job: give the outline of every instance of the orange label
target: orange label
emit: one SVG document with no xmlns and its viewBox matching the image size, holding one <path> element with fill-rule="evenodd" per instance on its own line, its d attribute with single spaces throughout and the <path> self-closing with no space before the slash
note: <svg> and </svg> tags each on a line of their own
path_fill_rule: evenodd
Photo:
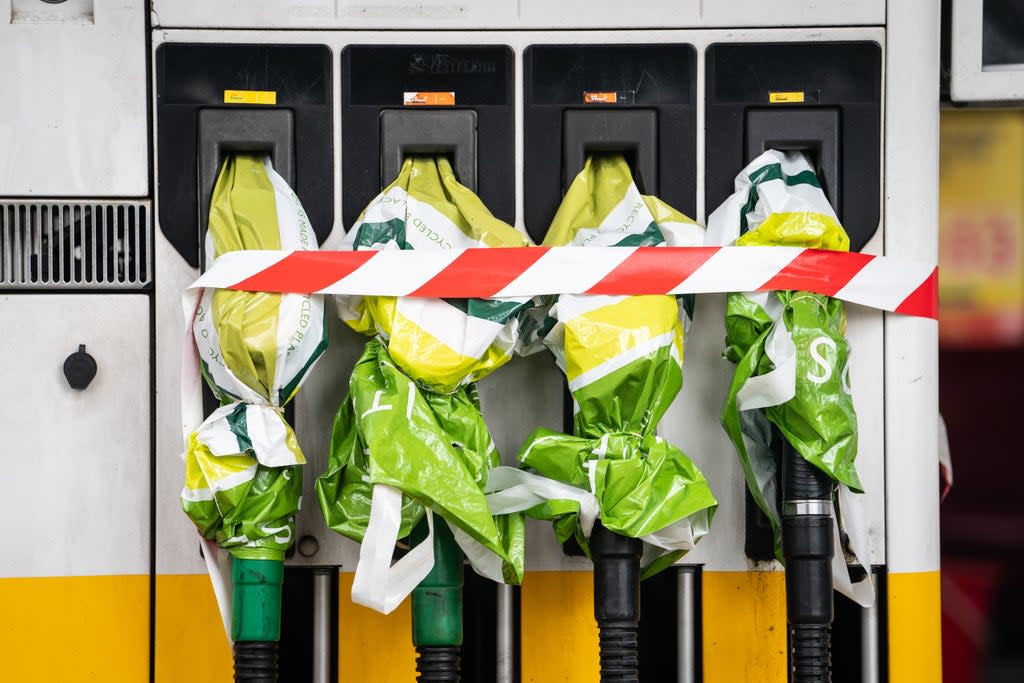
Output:
<svg viewBox="0 0 1024 683">
<path fill-rule="evenodd" d="M 451 106 L 455 105 L 455 92 L 405 92 L 403 98 L 403 104 L 406 106 Z"/>
<path fill-rule="evenodd" d="M 618 102 L 618 92 L 608 92 L 588 91 L 583 93 L 583 101 L 587 104 L 610 104 Z"/>
</svg>

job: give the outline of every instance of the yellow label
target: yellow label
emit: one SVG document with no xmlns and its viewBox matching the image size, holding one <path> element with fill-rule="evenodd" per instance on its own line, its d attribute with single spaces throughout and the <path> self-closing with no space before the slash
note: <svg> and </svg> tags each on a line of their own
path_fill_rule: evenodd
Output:
<svg viewBox="0 0 1024 683">
<path fill-rule="evenodd" d="M 799 92 L 769 92 L 769 99 L 770 103 L 803 103 L 805 100 L 805 93 L 801 91 Z"/>
<path fill-rule="evenodd" d="M 403 104 L 406 106 L 451 106 L 455 105 L 455 92 L 405 92 L 403 95 Z"/>
<path fill-rule="evenodd" d="M 272 105 L 276 105 L 276 91 L 261 91 L 239 90 L 224 90 L 224 103 L 239 104 L 260 104 L 264 105 L 268 104 Z"/>
<path fill-rule="evenodd" d="M 588 91 L 583 94 L 584 103 L 591 104 L 606 104 L 617 103 L 618 97 L 618 92 L 606 92 Z"/>
</svg>

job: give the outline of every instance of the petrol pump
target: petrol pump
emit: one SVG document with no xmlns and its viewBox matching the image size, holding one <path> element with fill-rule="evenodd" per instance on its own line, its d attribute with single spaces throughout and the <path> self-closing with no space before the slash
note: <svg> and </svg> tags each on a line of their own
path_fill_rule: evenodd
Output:
<svg viewBox="0 0 1024 683">
<path fill-rule="evenodd" d="M 22 627 L 7 638 L 13 652 L 31 649 L 55 624 L 37 615 L 42 600 L 72 639 L 67 655 L 106 680 L 221 681 L 231 677 L 231 653 L 195 529 L 180 510 L 182 292 L 210 265 L 202 256 L 211 195 L 224 158 L 235 153 L 266 154 L 303 204 L 322 251 L 336 249 L 368 203 L 395 178 L 408 155 L 442 155 L 495 216 L 540 243 L 566 190 L 591 153 L 622 153 L 639 188 L 702 223 L 731 192 L 736 174 L 766 148 L 805 153 L 850 237 L 853 252 L 934 262 L 936 257 L 938 9 L 923 0 L 859 0 L 825 8 L 809 0 L 770 3 L 491 3 L 405 5 L 308 0 L 239 4 L 224 0 L 154 0 L 145 7 L 114 0 L 72 0 L 56 5 L 14 0 L 8 23 L 0 7 L 0 59 L 20 66 L 0 78 L 23 105 L 0 118 L 0 145 L 18 151 L 17 161 L 0 167 L 0 314 L 16 345 L 6 373 L 39 388 L 32 400 L 49 407 L 26 416 L 0 415 L 19 450 L 46 456 L 14 462 L 15 495 L 0 502 L 1 517 L 20 520 L 19 538 L 48 537 L 45 553 L 24 545 L 0 561 L 0 590 Z M 787 621 L 803 619 L 772 549 L 771 529 L 747 493 L 737 455 L 719 420 L 733 368 L 723 357 L 725 292 L 699 294 L 686 348 L 684 388 L 661 422 L 659 436 L 683 448 L 705 475 L 719 505 L 709 533 L 673 567 L 639 583 L 631 539 L 612 538 L 590 558 L 556 540 L 548 523 L 527 519 L 523 586 L 498 585 L 465 571 L 460 642 L 425 644 L 459 649 L 462 681 L 595 681 L 599 679 L 599 606 L 617 602 L 637 631 L 638 671 L 625 681 L 785 681 L 792 670 Z M 935 322 L 850 305 L 847 325 L 871 568 L 877 599 L 866 609 L 831 593 L 825 556 L 816 558 L 816 623 L 831 625 L 831 680 L 940 680 L 936 462 L 937 346 Z M 329 530 L 315 501 L 314 481 L 326 468 L 332 423 L 363 342 L 330 313 L 330 345 L 287 414 L 306 457 L 301 508 L 285 565 L 278 680 L 407 681 L 417 676 L 413 635 L 431 614 L 421 593 L 386 617 L 351 602 L 359 545 Z M 514 360 L 478 384 L 482 412 L 506 466 L 537 426 L 572 433 L 564 377 L 549 357 L 540 354 Z M 95 357 L 96 379 L 82 390 L 53 370 L 78 351 Z M 18 681 L 73 679 L 60 662 L 14 664 Z M 795 515 L 828 509 L 828 491 L 787 496 L 782 490 Z M 46 515 L 23 515 L 39 477 L 46 477 Z M 120 597 L 107 605 L 78 600 L 102 585 Z M 68 336 L 25 334 L 31 325 L 68 331 Z M 60 55 L 95 54 L 105 68 Z M 72 537 L 83 549 L 64 554 L 59 544 Z M 36 59 L 41 41 L 61 48 Z M 137 624 L 130 641 L 119 635 L 124 623 Z M 84 494 L 88 507 L 67 504 Z"/>
</svg>

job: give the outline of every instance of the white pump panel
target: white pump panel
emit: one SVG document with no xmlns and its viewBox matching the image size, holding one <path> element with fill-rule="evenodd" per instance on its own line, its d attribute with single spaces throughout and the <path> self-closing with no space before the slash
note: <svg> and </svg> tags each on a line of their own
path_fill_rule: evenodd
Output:
<svg viewBox="0 0 1024 683">
<path fill-rule="evenodd" d="M 1024 37 L 1009 29 L 1006 36 L 999 36 L 992 30 L 992 24 L 998 25 L 1001 16 L 991 7 L 987 8 L 982 0 L 953 0 L 950 27 L 950 97 L 957 102 L 1018 102 L 1024 99 Z M 986 40 L 1013 40 L 1012 44 L 1002 46 L 1000 59 L 990 63 L 986 57 Z M 1004 0 L 1002 12 L 1009 11 L 1014 0 Z M 1015 12 L 1022 11 L 1018 3 Z"/>
<path fill-rule="evenodd" d="M 669 28 L 876 25 L 885 24 L 885 0 L 774 0 L 656 0 L 639 3 L 624 3 L 613 0 L 441 0 L 208 0 L 153 0 L 153 26 L 164 28 L 319 28 L 383 30 L 398 29 L 539 29 L 635 28 L 658 27 Z"/>
<path fill-rule="evenodd" d="M 60 197 L 136 197 L 148 194 L 148 175 L 144 3 L 137 0 L 73 0 L 51 5 L 38 0 L 0 0 L 0 89 L 3 113 L 0 117 L 0 196 L 13 197 L 49 196 Z"/>
<path fill-rule="evenodd" d="M 151 470 L 149 300 L 143 294 L 0 294 L 0 324 L 3 330 L 3 352 L 0 356 L 0 376 L 6 379 L 8 401 L 0 413 L 0 461 L 4 484 L 0 504 L 0 537 L 4 538 L 0 561 L 0 578 L 148 574 L 150 569 L 150 474 Z M 83 391 L 71 388 L 62 371 L 64 360 L 83 344 L 97 363 L 97 375 Z"/>
</svg>

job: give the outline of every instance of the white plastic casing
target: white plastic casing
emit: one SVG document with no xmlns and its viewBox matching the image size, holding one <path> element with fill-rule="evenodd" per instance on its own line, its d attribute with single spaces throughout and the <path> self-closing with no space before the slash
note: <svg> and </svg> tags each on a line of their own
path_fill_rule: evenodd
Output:
<svg viewBox="0 0 1024 683">
<path fill-rule="evenodd" d="M 0 91 L 3 103 L 0 118 L 0 197 L 142 197 L 149 193 L 148 177 L 145 35 L 145 4 L 136 0 L 77 0 L 51 5 L 35 0 L 1 0 L 0 5 Z"/>
<path fill-rule="evenodd" d="M 0 578 L 148 574 L 150 569 L 150 354 L 149 297 L 137 294 L 8 294 L 0 291 L 0 319 L 3 331 L 3 352 L 0 356 L 0 373 L 8 387 L 8 399 L 0 413 L 4 491 L 0 499 L 0 536 L 4 539 L 0 558 Z M 96 361 L 97 374 L 85 390 L 71 389 L 62 371 L 64 360 L 83 344 Z"/>
<path fill-rule="evenodd" d="M 625 3 L 614 0 L 425 0 L 374 0 L 361 2 L 348 0 L 153 0 L 153 25 L 165 28 L 283 28 L 388 30 L 403 29 L 436 30 L 509 29 L 676 28 L 880 25 L 885 23 L 885 0 L 773 0 L 653 0 L 637 3 Z"/>
<path fill-rule="evenodd" d="M 985 68 L 983 61 L 983 0 L 952 0 L 952 16 L 950 22 L 950 98 L 957 102 L 1018 102 L 1024 99 L 1024 64 L 1019 64 Z"/>
</svg>

